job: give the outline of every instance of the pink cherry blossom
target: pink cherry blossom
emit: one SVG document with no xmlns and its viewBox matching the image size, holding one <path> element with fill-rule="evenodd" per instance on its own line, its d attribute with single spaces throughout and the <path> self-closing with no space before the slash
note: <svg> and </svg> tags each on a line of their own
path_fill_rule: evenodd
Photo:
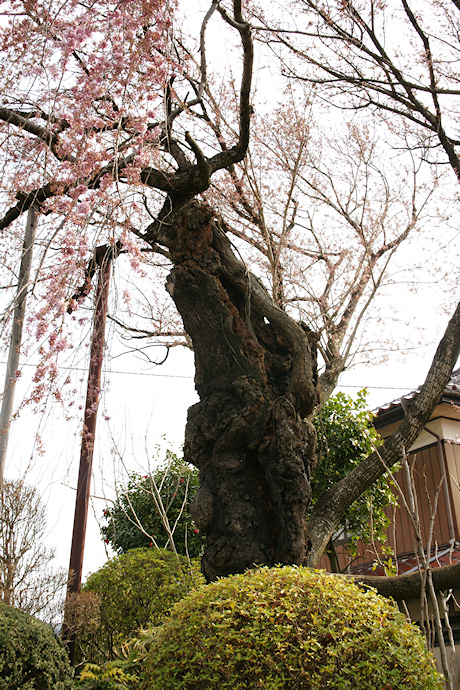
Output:
<svg viewBox="0 0 460 690">
<path fill-rule="evenodd" d="M 56 362 L 57 356 L 72 345 L 68 325 L 77 323 L 74 315 L 67 317 L 67 309 L 78 310 L 81 301 L 72 297 L 82 282 L 95 245 L 112 244 L 121 239 L 124 251 L 130 254 L 132 268 L 142 271 L 144 259 L 140 250 L 142 242 L 131 234 L 133 223 L 142 222 L 147 214 L 134 193 L 126 197 L 126 185 L 141 190 L 140 169 L 158 158 L 159 129 L 154 125 L 164 110 L 164 88 L 171 72 L 178 71 L 170 45 L 172 13 L 176 2 L 169 0 L 92 0 L 88 3 L 70 0 L 64 6 L 43 0 L 12 0 L 2 4 L 3 18 L 0 28 L 0 49 L 3 61 L 0 73 L 1 104 L 26 115 L 27 127 L 16 129 L 7 121 L 0 120 L 0 132 L 9 147 L 5 154 L 9 164 L 1 166 L 0 181 L 8 206 L 17 204 L 16 194 L 24 195 L 49 186 L 51 193 L 42 201 L 39 228 L 42 249 L 40 279 L 34 287 L 33 301 L 29 301 L 29 326 L 39 343 L 46 343 L 40 350 L 42 361 L 36 372 L 30 399 L 36 403 L 49 391 L 58 400 L 62 398 Z M 20 234 L 22 217 L 13 228 Z M 85 316 L 78 320 L 84 324 Z"/>
</svg>

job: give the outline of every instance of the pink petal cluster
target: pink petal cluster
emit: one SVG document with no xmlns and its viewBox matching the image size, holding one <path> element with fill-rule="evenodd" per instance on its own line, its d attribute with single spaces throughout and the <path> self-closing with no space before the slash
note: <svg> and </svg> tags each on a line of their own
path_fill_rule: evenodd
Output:
<svg viewBox="0 0 460 690">
<path fill-rule="evenodd" d="M 52 391 L 57 400 L 63 396 L 57 382 L 56 357 L 70 346 L 70 336 L 63 335 L 69 306 L 74 310 L 80 303 L 72 297 L 83 281 L 94 247 L 105 243 L 112 244 L 121 239 L 135 269 L 141 269 L 143 261 L 139 241 L 131 233 L 132 226 L 145 220 L 145 209 L 136 200 L 136 192 L 141 190 L 140 169 L 158 159 L 158 130 L 156 122 L 164 108 L 164 90 L 169 77 L 176 68 L 170 47 L 171 21 L 175 0 L 91 0 L 86 3 L 70 0 L 63 4 L 40 0 L 12 0 L 2 3 L 2 22 L 0 26 L 0 105 L 23 117 L 24 126 L 0 120 L 0 186 L 5 192 L 0 200 L 2 215 L 17 202 L 18 196 L 45 189 L 51 192 L 40 208 L 36 262 L 40 261 L 40 277 L 28 306 L 35 309 L 28 322 L 41 346 L 40 353 L 42 361 L 36 372 L 31 400 L 37 403 Z M 24 215 L 11 227 L 19 238 L 23 231 Z"/>
</svg>

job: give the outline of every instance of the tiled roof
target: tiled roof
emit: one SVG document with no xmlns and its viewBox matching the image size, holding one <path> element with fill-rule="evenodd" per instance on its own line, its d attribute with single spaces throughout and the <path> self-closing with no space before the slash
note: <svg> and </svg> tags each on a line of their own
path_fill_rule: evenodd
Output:
<svg viewBox="0 0 460 690">
<path fill-rule="evenodd" d="M 419 388 L 408 393 L 392 401 L 381 406 L 374 411 L 375 416 L 382 415 L 390 411 L 402 406 L 403 402 L 410 403 L 419 393 L 421 386 Z M 460 368 L 453 371 L 450 380 L 445 389 L 444 394 L 456 398 L 460 398 Z"/>
<path fill-rule="evenodd" d="M 418 395 L 419 391 L 415 390 L 408 393 L 390 402 L 386 403 L 382 405 L 378 408 L 372 411 L 377 415 L 395 408 L 400 407 L 403 400 L 409 402 L 410 402 Z"/>
<path fill-rule="evenodd" d="M 460 561 L 460 542 L 456 542 L 452 545 L 437 546 L 431 550 L 430 559 L 430 566 L 432 569 L 455 563 Z M 412 552 L 407 554 L 403 554 L 397 557 L 398 571 L 398 575 L 414 572 L 419 569 L 417 556 Z M 380 565 L 375 566 L 375 562 L 350 567 L 350 573 L 357 575 L 376 575 L 381 576 L 385 575 L 384 568 Z"/>
<path fill-rule="evenodd" d="M 452 372 L 451 378 L 447 388 L 453 390 L 460 390 L 460 368 Z"/>
</svg>

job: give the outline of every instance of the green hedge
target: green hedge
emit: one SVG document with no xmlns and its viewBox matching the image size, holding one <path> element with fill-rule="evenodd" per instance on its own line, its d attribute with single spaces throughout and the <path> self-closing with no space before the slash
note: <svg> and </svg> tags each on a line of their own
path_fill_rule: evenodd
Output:
<svg viewBox="0 0 460 690">
<path fill-rule="evenodd" d="M 168 610 L 180 599 L 204 582 L 197 561 L 190 565 L 185 557 L 176 557 L 171 551 L 139 548 L 111 559 L 97 571 L 90 576 L 82 589 L 83 596 L 91 593 L 99 598 L 99 613 L 90 625 L 83 619 L 80 624 L 77 634 L 77 656 L 96 663 L 115 657 L 115 648 L 132 637 L 138 629 L 149 624 L 153 626 L 160 624 Z"/>
<path fill-rule="evenodd" d="M 73 687 L 73 672 L 70 668 L 67 652 L 60 644 L 55 634 L 49 626 L 25 612 L 6 605 L 0 602 L 0 690 L 13 690 L 17 688 L 23 690 L 62 690 Z"/>
<path fill-rule="evenodd" d="M 139 689 L 151 690 L 219 688 L 232 690 L 259 688 L 270 690 L 277 688 L 320 690 L 426 690 L 443 688 L 442 678 L 435 669 L 433 659 L 426 649 L 420 633 L 390 602 L 370 590 L 362 590 L 347 579 L 303 568 L 284 567 L 275 569 L 264 568 L 223 579 L 201 588 L 178 603 L 162 626 L 150 632 L 150 639 L 145 644 L 146 654 L 142 661 Z"/>
</svg>

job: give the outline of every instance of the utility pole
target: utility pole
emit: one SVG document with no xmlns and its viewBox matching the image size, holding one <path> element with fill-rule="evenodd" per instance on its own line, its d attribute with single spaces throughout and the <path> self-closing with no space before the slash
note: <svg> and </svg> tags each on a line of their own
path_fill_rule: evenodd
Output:
<svg viewBox="0 0 460 690">
<path fill-rule="evenodd" d="M 80 456 L 80 462 L 69 570 L 69 577 L 67 591 L 67 595 L 80 592 L 90 488 L 97 415 L 99 400 L 100 386 L 105 340 L 105 331 L 111 271 L 111 263 L 117 248 L 104 246 L 97 248 L 91 267 L 92 273 L 97 265 L 98 269 L 98 280 L 96 294 L 95 312 L 91 342 L 89 371 Z M 67 640 L 71 661 L 73 661 L 75 641 L 74 634 L 67 622 L 69 615 L 67 607 L 64 618 L 63 637 Z"/>
<path fill-rule="evenodd" d="M 3 485 L 4 472 L 14 398 L 22 336 L 30 274 L 38 215 L 32 205 L 28 211 L 18 283 L 9 351 L 2 402 L 0 413 L 0 485 Z"/>
</svg>

